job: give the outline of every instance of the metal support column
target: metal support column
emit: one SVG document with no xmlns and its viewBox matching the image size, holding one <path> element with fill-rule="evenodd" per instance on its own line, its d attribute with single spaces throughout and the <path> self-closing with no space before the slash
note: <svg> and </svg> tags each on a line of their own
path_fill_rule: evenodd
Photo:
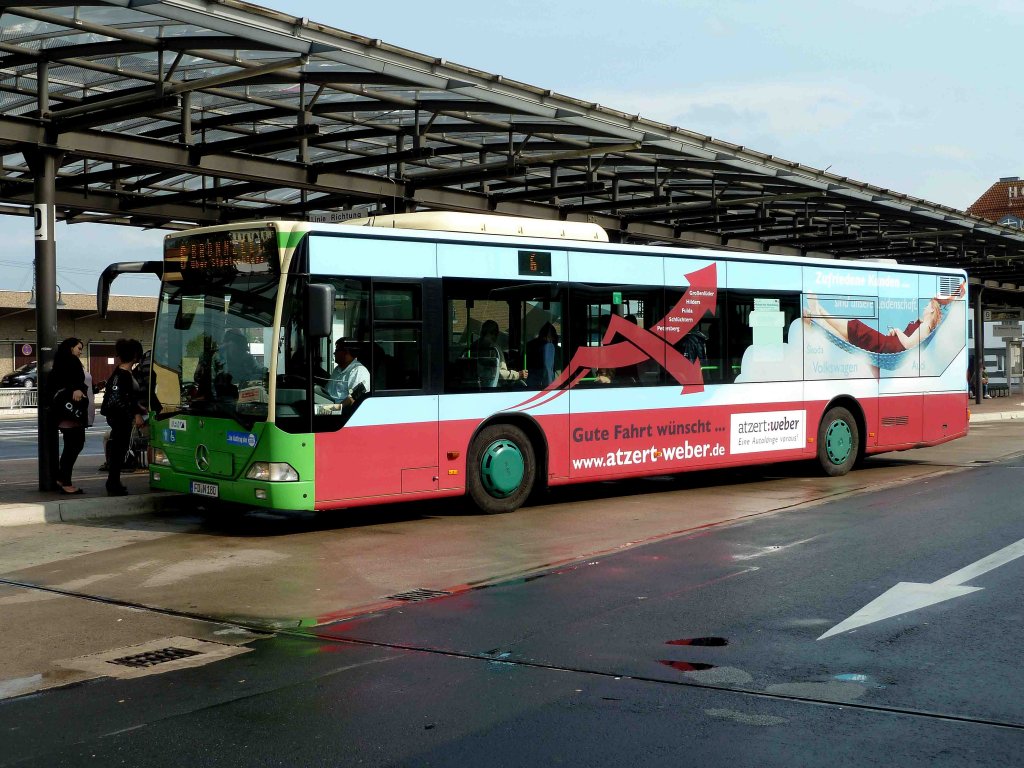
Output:
<svg viewBox="0 0 1024 768">
<path fill-rule="evenodd" d="M 981 371 L 984 366 L 984 318 L 982 306 L 982 294 L 984 290 L 984 286 L 977 286 L 975 294 L 974 315 L 974 367 L 972 385 L 975 395 L 975 402 L 980 405 L 983 400 L 983 392 L 981 384 Z"/>
<path fill-rule="evenodd" d="M 42 146 L 26 157 L 33 175 L 34 193 L 34 275 L 36 310 L 38 471 L 39 491 L 53 490 L 56 473 L 59 444 L 57 432 L 48 415 L 48 379 L 51 372 L 57 341 L 56 293 L 55 202 L 56 198 L 55 179 L 60 153 L 50 147 Z M 40 62 L 37 68 L 37 98 L 40 116 L 44 121 L 49 119 L 49 68 L 47 62 Z"/>
<path fill-rule="evenodd" d="M 55 181 L 57 162 L 57 153 L 41 147 L 32 164 L 34 178 L 35 262 L 37 367 L 38 371 L 37 386 L 38 398 L 37 420 L 38 430 L 38 469 L 39 491 L 53 490 L 58 452 L 58 439 L 55 425 L 50 424 L 48 414 L 48 379 L 52 369 L 54 354 L 57 344 L 55 214 Z"/>
</svg>

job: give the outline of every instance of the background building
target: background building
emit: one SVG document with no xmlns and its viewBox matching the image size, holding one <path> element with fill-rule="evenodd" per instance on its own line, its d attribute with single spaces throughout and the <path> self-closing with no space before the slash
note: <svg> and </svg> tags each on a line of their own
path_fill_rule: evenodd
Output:
<svg viewBox="0 0 1024 768">
<path fill-rule="evenodd" d="M 61 293 L 59 297 L 57 312 L 57 340 L 70 336 L 81 338 L 85 344 L 82 360 L 96 383 L 107 380 L 114 367 L 114 345 L 118 338 L 131 337 L 139 339 L 147 350 L 151 347 L 157 301 L 156 297 L 111 296 L 107 320 L 98 315 L 95 295 Z M 36 359 L 36 324 L 34 294 L 29 291 L 0 291 L 0 376 Z"/>
<path fill-rule="evenodd" d="M 1018 229 L 1024 229 L 1024 182 L 1016 176 L 1002 178 L 988 189 L 977 201 L 967 208 L 967 213 L 993 221 L 1002 225 Z"/>
</svg>

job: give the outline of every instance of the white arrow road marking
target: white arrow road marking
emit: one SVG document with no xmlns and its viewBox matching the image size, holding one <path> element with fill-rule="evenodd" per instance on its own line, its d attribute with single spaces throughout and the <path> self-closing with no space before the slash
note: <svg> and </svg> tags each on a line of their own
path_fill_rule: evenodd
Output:
<svg viewBox="0 0 1024 768">
<path fill-rule="evenodd" d="M 901 582 L 820 636 L 819 640 L 879 621 L 977 591 L 983 588 L 962 586 L 966 582 L 1024 555 L 1024 538 L 1002 549 L 930 584 Z"/>
</svg>

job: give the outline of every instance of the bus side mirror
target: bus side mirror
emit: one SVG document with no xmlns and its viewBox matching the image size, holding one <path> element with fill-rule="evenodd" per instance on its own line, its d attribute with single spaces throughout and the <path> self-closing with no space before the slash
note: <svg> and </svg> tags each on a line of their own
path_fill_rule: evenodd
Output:
<svg viewBox="0 0 1024 768">
<path fill-rule="evenodd" d="M 308 326 L 307 330 L 310 337 L 315 338 L 331 337 L 332 333 L 335 296 L 335 290 L 333 285 L 312 283 L 307 286 L 307 322 Z"/>
<path fill-rule="evenodd" d="M 148 273 L 153 274 L 158 278 L 162 278 L 163 270 L 163 261 L 148 261 L 146 262 L 124 262 L 111 264 L 102 272 L 98 282 L 97 291 L 97 309 L 101 318 L 107 319 L 111 283 L 121 274 L 133 274 Z"/>
</svg>

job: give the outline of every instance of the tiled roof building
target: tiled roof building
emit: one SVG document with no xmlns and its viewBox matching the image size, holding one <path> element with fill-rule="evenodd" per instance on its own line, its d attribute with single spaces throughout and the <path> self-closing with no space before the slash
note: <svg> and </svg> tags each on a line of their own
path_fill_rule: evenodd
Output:
<svg viewBox="0 0 1024 768">
<path fill-rule="evenodd" d="M 993 185 L 976 201 L 967 209 L 967 213 L 993 221 L 1007 226 L 1011 226 L 1019 229 L 1024 228 L 1024 182 L 1017 176 L 1003 178 Z"/>
</svg>

